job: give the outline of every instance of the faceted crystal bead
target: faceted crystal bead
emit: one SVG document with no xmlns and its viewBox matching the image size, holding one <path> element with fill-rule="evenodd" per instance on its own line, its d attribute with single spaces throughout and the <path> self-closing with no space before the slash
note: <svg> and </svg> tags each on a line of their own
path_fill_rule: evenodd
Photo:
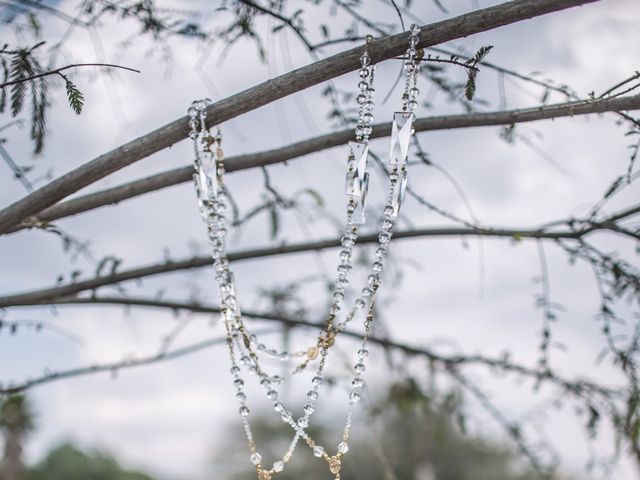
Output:
<svg viewBox="0 0 640 480">
<path fill-rule="evenodd" d="M 245 393 L 243 392 L 238 392 L 236 395 L 237 400 L 242 403 L 246 402 L 247 398 Z"/>
<path fill-rule="evenodd" d="M 392 127 L 391 145 L 390 154 L 390 163 L 393 165 L 404 165 L 407 159 L 409 146 L 415 115 L 409 112 L 395 112 Z"/>
<path fill-rule="evenodd" d="M 412 24 L 410 28 L 411 35 L 415 35 L 414 36 L 419 34 L 421 30 L 419 26 L 416 24 Z"/>
<path fill-rule="evenodd" d="M 244 406 L 242 406 L 241 408 L 240 406 L 239 412 L 242 417 L 247 417 L 249 414 L 250 413 L 248 407 Z"/>
<path fill-rule="evenodd" d="M 243 380 L 238 378 L 239 379 L 234 380 L 233 385 L 234 383 L 235 388 L 239 389 L 243 388 L 244 385 L 244 381 Z"/>
<path fill-rule="evenodd" d="M 278 394 L 277 391 L 273 390 L 269 390 L 267 394 L 267 397 L 268 399 L 273 401 L 277 399 L 278 398 Z"/>
<path fill-rule="evenodd" d="M 269 387 L 271 382 L 270 381 L 268 378 L 264 378 L 260 381 L 260 385 L 262 385 L 264 387 Z"/>
<path fill-rule="evenodd" d="M 272 384 L 277 386 L 278 385 L 282 382 L 283 378 L 278 375 L 273 375 L 270 380 Z"/>
<path fill-rule="evenodd" d="M 307 418 L 306 417 L 302 417 L 298 419 L 297 424 L 302 428 L 307 428 L 309 424 L 309 422 Z"/>
<path fill-rule="evenodd" d="M 358 357 L 362 359 L 368 358 L 367 357 L 369 353 L 368 350 L 364 348 L 360 348 L 357 352 Z"/>
<path fill-rule="evenodd" d="M 350 395 L 350 403 L 354 404 L 360 401 L 360 394 L 356 392 L 352 392 Z"/>
<path fill-rule="evenodd" d="M 318 392 L 314 390 L 310 390 L 307 394 L 307 397 L 312 400 L 317 400 L 318 396 Z"/>
<path fill-rule="evenodd" d="M 349 451 L 349 447 L 347 443 L 345 442 L 341 442 L 338 446 L 338 452 L 341 454 L 345 454 Z"/>
<path fill-rule="evenodd" d="M 276 402 L 274 406 L 274 410 L 279 413 L 282 413 L 284 410 L 284 405 L 280 402 Z"/>
<path fill-rule="evenodd" d="M 325 455 L 325 451 L 324 448 L 318 445 L 314 447 L 313 452 L 314 456 L 318 457 L 322 457 Z"/>
<path fill-rule="evenodd" d="M 356 364 L 354 368 L 354 370 L 357 372 L 355 373 L 361 374 L 365 371 L 365 367 L 363 363 L 359 362 L 361 363 Z"/>
<path fill-rule="evenodd" d="M 361 192 L 363 179 L 365 174 L 368 156 L 368 143 L 364 142 L 360 142 L 350 141 L 348 144 L 348 166 L 350 167 L 347 173 L 346 186 L 345 194 L 356 196 L 360 196 Z M 361 136 L 364 132 L 364 131 L 360 132 Z"/>
<path fill-rule="evenodd" d="M 303 411 L 304 409 L 305 414 L 309 415 L 313 414 L 315 410 L 314 406 L 309 403 L 305 404 Z"/>
<path fill-rule="evenodd" d="M 366 221 L 366 215 L 367 197 L 369 182 L 369 174 L 365 172 L 361 185 L 361 192 L 360 196 L 357 200 L 356 208 L 353 215 L 357 224 L 364 224 Z"/>
<path fill-rule="evenodd" d="M 230 370 L 231 373 L 235 376 L 239 374 L 240 374 L 240 367 L 239 367 L 236 365 L 234 365 Z"/>
<path fill-rule="evenodd" d="M 407 184 L 407 174 L 406 170 L 403 170 L 400 177 L 400 181 L 395 184 L 393 190 L 392 194 L 392 198 L 393 218 L 397 217 L 398 215 L 405 196 Z"/>
<path fill-rule="evenodd" d="M 282 472 L 284 469 L 284 462 L 282 461 L 277 461 L 273 463 L 272 470 L 275 472 Z"/>
<path fill-rule="evenodd" d="M 356 307 L 360 309 L 362 309 L 366 306 L 366 302 L 362 298 L 358 298 L 355 303 Z"/>
<path fill-rule="evenodd" d="M 256 452 L 255 452 L 250 456 L 250 460 L 252 464 L 256 465 L 256 466 L 261 464 L 262 458 L 260 453 Z"/>
<path fill-rule="evenodd" d="M 316 387 L 321 385 L 323 382 L 322 378 L 319 376 L 314 376 L 312 379 L 312 385 L 316 386 Z"/>
<path fill-rule="evenodd" d="M 352 385 L 355 389 L 359 389 L 363 387 L 364 385 L 364 383 L 362 379 L 360 378 L 355 378 L 352 383 Z"/>
<path fill-rule="evenodd" d="M 240 360 L 243 365 L 249 365 L 251 362 L 251 360 L 249 356 L 243 355 Z"/>
</svg>

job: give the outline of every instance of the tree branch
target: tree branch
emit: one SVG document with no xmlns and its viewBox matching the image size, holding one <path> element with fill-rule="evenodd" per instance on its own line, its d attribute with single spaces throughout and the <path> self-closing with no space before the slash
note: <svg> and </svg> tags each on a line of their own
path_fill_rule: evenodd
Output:
<svg viewBox="0 0 640 480">
<path fill-rule="evenodd" d="M 515 110 L 429 117 L 417 119 L 414 125 L 416 132 L 513 124 L 578 115 L 640 109 L 640 95 L 613 99 L 595 100 L 587 100 Z M 52 221 L 111 204 L 147 193 L 191 180 L 193 172 L 191 165 L 164 172 L 108 189 L 61 202 L 26 220 L 21 224 L 11 229 L 7 233 L 15 232 L 23 228 L 41 226 Z M 257 153 L 229 157 L 225 162 L 226 170 L 231 172 L 285 162 L 308 154 L 342 145 L 353 137 L 353 128 L 339 131 L 309 139 L 276 149 Z M 392 124 L 388 122 L 373 125 L 372 139 L 385 137 L 390 134 Z"/>
<path fill-rule="evenodd" d="M 47 71 L 27 77 L 20 78 L 2 83 L 0 83 L 0 88 L 8 87 L 15 84 L 34 80 L 46 76 L 55 75 L 69 69 L 81 67 L 100 67 L 115 68 L 140 73 L 140 71 L 132 68 L 114 64 L 96 63 L 82 63 L 80 64 L 72 64 L 52 70 Z"/>
<path fill-rule="evenodd" d="M 172 122 L 94 159 L 44 186 L 31 194 L 0 211 L 0 233 L 4 233 L 28 217 L 36 214 L 82 188 L 104 177 L 175 143 L 185 138 L 188 131 L 188 118 L 184 116 Z M 206 110 L 209 125 L 218 124 L 292 94 L 354 70 L 360 67 L 359 59 L 364 47 L 358 47 L 324 59 L 285 74 L 215 103 Z M 593 0 L 515 0 L 422 27 L 417 47 L 424 48 L 485 31 L 541 15 L 597 1 Z M 409 32 L 373 41 L 369 48 L 371 59 L 375 63 L 400 55 L 407 47 Z"/>
<path fill-rule="evenodd" d="M 549 369 L 544 370 L 518 365 L 505 358 L 492 358 L 481 355 L 442 355 L 427 349 L 393 341 L 387 338 L 369 336 L 368 341 L 384 348 L 399 350 L 410 356 L 422 356 L 448 371 L 460 366 L 479 365 L 531 378 L 538 382 L 549 381 L 574 396 L 581 396 L 585 394 L 594 394 L 611 399 L 617 395 L 616 390 L 600 386 L 585 379 L 571 380 L 564 379 Z M 227 338 L 216 338 L 194 344 L 168 352 L 163 352 L 145 357 L 47 374 L 23 383 L 0 388 L 0 394 L 15 394 L 34 386 L 61 379 L 94 373 L 117 370 L 151 364 L 183 356 L 224 343 Z M 162 308 L 168 308 L 172 310 L 186 310 L 198 313 L 219 314 L 219 308 L 191 302 L 165 301 L 139 298 L 101 297 L 80 298 L 76 297 L 55 299 L 55 304 L 108 304 Z M 242 311 L 244 317 L 279 322 L 292 327 L 307 327 L 322 330 L 324 323 L 263 313 Z M 362 340 L 362 335 L 356 332 L 345 330 L 338 335 Z M 264 330 L 262 334 L 271 330 Z"/>
<path fill-rule="evenodd" d="M 135 279 L 171 272 L 202 267 L 211 265 L 211 257 L 207 255 L 178 261 L 170 261 L 122 271 L 116 271 L 111 274 L 58 286 L 0 297 L 0 307 L 5 307 L 46 303 L 52 299 L 74 295 L 80 292 Z M 547 225 L 536 229 L 462 228 L 430 228 L 402 231 L 394 233 L 394 240 L 422 237 L 462 236 L 506 237 L 519 241 L 525 239 L 578 240 L 595 231 L 614 231 L 612 223 L 605 220 L 599 223 L 570 220 L 563 221 L 569 228 L 552 231 Z M 230 261 L 236 261 L 261 258 L 270 256 L 323 250 L 340 246 L 340 239 L 328 239 L 289 245 L 285 244 L 231 253 L 227 256 Z M 632 216 L 640 211 L 640 205 L 611 216 L 619 220 Z M 358 244 L 377 243 L 378 234 L 362 235 L 358 240 Z M 559 221 L 549 225 L 559 225 Z"/>
</svg>

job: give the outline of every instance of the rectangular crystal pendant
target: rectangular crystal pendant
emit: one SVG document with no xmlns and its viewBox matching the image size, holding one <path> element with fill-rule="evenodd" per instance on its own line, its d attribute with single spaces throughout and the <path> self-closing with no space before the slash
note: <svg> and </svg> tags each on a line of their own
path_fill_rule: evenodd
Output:
<svg viewBox="0 0 640 480">
<path fill-rule="evenodd" d="M 210 200 L 214 199 L 217 193 L 217 179 L 216 164 L 212 152 L 208 151 L 204 151 L 199 154 L 200 159 L 200 163 L 197 174 L 197 180 L 201 200 Z"/>
<path fill-rule="evenodd" d="M 366 212 L 367 196 L 369 184 L 369 174 L 365 172 L 363 179 L 361 187 L 361 195 L 355 199 L 356 203 L 356 208 L 353 214 L 353 217 L 356 223 L 360 224 L 364 224 L 366 221 Z"/>
<path fill-rule="evenodd" d="M 345 191 L 347 195 L 356 196 L 361 196 L 368 157 L 368 143 L 351 141 L 348 144 L 348 158 L 346 182 L 346 186 Z"/>
<path fill-rule="evenodd" d="M 395 183 L 392 195 L 392 201 L 391 205 L 393 209 L 392 217 L 395 218 L 398 216 L 401 206 L 404 200 L 407 184 L 407 170 L 402 170 L 399 176 L 399 180 Z"/>
<path fill-rule="evenodd" d="M 410 112 L 396 112 L 393 117 L 390 154 L 390 161 L 391 165 L 399 165 L 401 166 L 405 164 L 408 154 L 409 145 L 411 137 L 415 115 Z"/>
</svg>

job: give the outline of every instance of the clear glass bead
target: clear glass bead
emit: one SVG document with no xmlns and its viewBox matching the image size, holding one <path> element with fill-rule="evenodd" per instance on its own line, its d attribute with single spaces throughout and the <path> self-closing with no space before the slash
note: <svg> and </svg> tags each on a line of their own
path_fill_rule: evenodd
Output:
<svg viewBox="0 0 640 480">
<path fill-rule="evenodd" d="M 386 206 L 384 210 L 384 214 L 385 216 L 389 216 L 393 215 L 393 207 L 389 205 L 387 206 Z M 396 178 L 397 180 L 397 177 Z"/>
<path fill-rule="evenodd" d="M 369 123 L 373 121 L 374 115 L 370 112 L 365 112 L 363 116 L 363 120 L 367 123 Z"/>
<path fill-rule="evenodd" d="M 367 68 L 362 68 L 359 72 L 359 76 L 362 78 L 364 78 L 368 77 L 369 73 Z"/>
<path fill-rule="evenodd" d="M 283 378 L 278 375 L 275 375 L 270 378 L 272 384 L 277 386 L 278 385 L 282 382 Z"/>
<path fill-rule="evenodd" d="M 325 455 L 325 451 L 324 448 L 318 445 L 316 445 L 313 449 L 313 455 L 319 458 L 324 456 Z"/>
<path fill-rule="evenodd" d="M 410 31 L 413 36 L 414 34 L 414 36 L 419 34 L 421 30 L 419 26 L 416 24 L 412 24 L 410 28 Z"/>
<path fill-rule="evenodd" d="M 364 348 L 360 348 L 357 352 L 358 357 L 362 359 L 368 358 L 369 352 L 368 350 Z"/>
<path fill-rule="evenodd" d="M 355 378 L 352 382 L 352 384 L 353 388 L 358 389 L 362 388 L 364 385 L 364 383 L 362 379 L 360 378 Z"/>
<path fill-rule="evenodd" d="M 315 412 L 315 408 L 312 404 L 308 403 L 306 403 L 303 409 L 306 415 L 311 415 Z"/>
<path fill-rule="evenodd" d="M 267 398 L 270 400 L 274 401 L 278 398 L 278 394 L 277 391 L 273 390 L 269 390 L 267 393 Z"/>
<path fill-rule="evenodd" d="M 304 417 L 300 417 L 297 422 L 298 426 L 302 428 L 307 428 L 309 424 L 308 418 Z"/>
<path fill-rule="evenodd" d="M 358 298 L 355 303 L 355 306 L 360 309 L 363 309 L 366 305 L 366 303 L 364 299 L 360 298 Z"/>
<path fill-rule="evenodd" d="M 242 403 L 246 402 L 247 398 L 246 394 L 243 392 L 237 392 L 236 395 L 237 400 Z"/>
<path fill-rule="evenodd" d="M 349 447 L 347 443 L 345 442 L 341 442 L 338 446 L 338 452 L 341 454 L 345 454 L 349 451 Z"/>
<path fill-rule="evenodd" d="M 251 362 L 251 360 L 249 356 L 243 355 L 240 360 L 243 365 L 249 365 Z"/>
<path fill-rule="evenodd" d="M 365 365 L 362 363 L 360 362 L 355 365 L 354 370 L 357 372 L 355 373 L 362 374 L 365 370 Z"/>
<path fill-rule="evenodd" d="M 269 387 L 271 383 L 269 379 L 267 378 L 262 378 L 261 382 L 260 380 L 260 385 L 262 385 L 264 387 Z"/>
<path fill-rule="evenodd" d="M 282 461 L 277 461 L 273 463 L 272 470 L 275 472 L 282 472 L 284 469 L 284 462 Z"/>
<path fill-rule="evenodd" d="M 358 95 L 356 101 L 360 104 L 364 104 L 367 100 L 367 95 L 361 93 L 361 94 Z"/>
<path fill-rule="evenodd" d="M 323 381 L 322 377 L 318 376 L 314 376 L 312 379 L 312 385 L 317 386 L 315 387 L 322 385 Z"/>
<path fill-rule="evenodd" d="M 413 110 L 417 109 L 418 105 L 418 101 L 413 99 L 409 101 L 408 105 L 411 110 Z"/>
<path fill-rule="evenodd" d="M 241 408 L 240 406 L 239 412 L 242 417 L 246 417 L 248 416 L 250 412 L 248 407 L 244 406 L 242 406 Z"/>
<path fill-rule="evenodd" d="M 389 234 L 383 232 L 378 236 L 380 244 L 385 245 L 385 246 L 390 242 L 390 238 Z"/>
<path fill-rule="evenodd" d="M 284 405 L 280 402 L 276 402 L 274 405 L 274 410 L 279 413 L 285 412 L 284 411 Z"/>
<path fill-rule="evenodd" d="M 348 249 L 343 249 L 340 251 L 339 258 L 342 262 L 346 262 L 350 259 L 351 253 Z"/>
<path fill-rule="evenodd" d="M 417 97 L 419 94 L 419 89 L 415 87 L 412 87 L 409 92 L 410 96 L 415 97 Z"/>
<path fill-rule="evenodd" d="M 353 268 L 350 265 L 346 264 L 340 264 L 338 267 L 338 273 L 345 275 Z"/>
<path fill-rule="evenodd" d="M 250 460 L 252 464 L 256 465 L 256 466 L 261 464 L 262 458 L 260 453 L 256 452 L 255 452 L 250 456 Z"/>
<path fill-rule="evenodd" d="M 358 84 L 359 89 L 363 91 L 365 91 L 367 90 L 369 86 L 368 82 L 361 80 Z"/>
<path fill-rule="evenodd" d="M 342 302 L 344 298 L 344 294 L 342 292 L 336 291 L 333 296 L 334 301 L 338 302 Z"/>
<path fill-rule="evenodd" d="M 289 360 L 290 358 L 290 354 L 287 352 L 281 352 L 279 356 L 280 360 L 285 362 Z"/>
<path fill-rule="evenodd" d="M 370 286 L 373 286 L 377 279 L 378 278 L 374 275 L 370 275 L 367 277 L 367 281 Z"/>
<path fill-rule="evenodd" d="M 372 267 L 374 272 L 378 273 L 382 272 L 383 268 L 383 264 L 380 262 L 374 262 L 373 266 Z"/>
<path fill-rule="evenodd" d="M 235 376 L 239 374 L 240 374 L 240 367 L 236 365 L 235 365 L 231 367 L 230 372 Z"/>
<path fill-rule="evenodd" d="M 354 404 L 360 401 L 361 398 L 359 393 L 355 392 L 352 392 L 350 395 L 350 403 Z"/>
<path fill-rule="evenodd" d="M 251 365 L 248 370 L 248 373 L 251 375 L 256 375 L 258 372 L 257 367 L 255 365 Z"/>
<path fill-rule="evenodd" d="M 318 392 L 314 390 L 310 390 L 307 394 L 307 397 L 312 400 L 317 400 L 318 396 Z"/>
<path fill-rule="evenodd" d="M 238 378 L 239 379 L 234 380 L 233 384 L 235 388 L 240 389 L 244 387 L 244 382 L 243 380 Z"/>
<path fill-rule="evenodd" d="M 370 297 L 372 295 L 372 291 L 370 288 L 366 287 L 362 289 L 362 296 L 366 298 Z"/>
</svg>

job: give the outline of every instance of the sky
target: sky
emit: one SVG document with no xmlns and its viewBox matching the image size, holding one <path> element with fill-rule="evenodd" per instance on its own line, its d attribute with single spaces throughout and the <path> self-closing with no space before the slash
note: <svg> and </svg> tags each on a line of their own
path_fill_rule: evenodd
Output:
<svg viewBox="0 0 640 480">
<path fill-rule="evenodd" d="M 173 40 L 171 60 L 152 50 L 129 21 L 106 22 L 94 30 L 74 29 L 58 63 L 109 62 L 136 68 L 142 73 L 118 72 L 108 75 L 79 72 L 72 77 L 85 94 L 86 108 L 78 117 L 65 104 L 61 86 L 54 90 L 46 149 L 35 161 L 34 180 L 51 170 L 54 177 L 183 115 L 195 98 L 220 99 L 312 61 L 302 47 L 287 30 L 270 34 L 270 24 L 262 20 L 257 27 L 266 35 L 267 63 L 260 63 L 252 44 L 240 41 L 221 62 L 221 47 L 215 46 L 207 54 L 197 41 Z M 213 463 L 214 453 L 225 449 L 225 433 L 237 416 L 225 350 L 216 347 L 172 361 L 144 367 L 53 382 L 29 392 L 39 418 L 26 455 L 33 462 L 63 439 L 113 451 L 129 466 L 148 470 L 162 480 L 211 478 L 211 472 L 234 467 Z M 508 350 L 519 363 L 535 365 L 543 316 L 535 304 L 540 268 L 537 244 L 500 239 L 420 238 L 392 242 L 393 264 L 382 287 L 383 307 L 380 320 L 394 340 L 433 348 L 440 353 L 478 353 L 496 357 Z M 611 114 L 530 123 L 516 128 L 526 139 L 507 144 L 496 127 L 421 133 L 418 137 L 434 162 L 443 167 L 462 189 L 475 215 L 483 225 L 523 228 L 586 213 L 628 163 L 627 138 Z M 637 71 L 640 54 L 640 4 L 633 0 L 603 0 L 592 5 L 567 10 L 452 42 L 449 46 L 473 52 L 481 46 L 493 45 L 489 61 L 521 73 L 541 72 L 540 77 L 571 86 L 580 96 L 600 92 Z M 74 333 L 73 340 L 53 333 L 21 330 L 15 335 L 0 334 L 0 379 L 18 381 L 54 370 L 140 357 L 156 352 L 167 334 L 184 321 L 173 348 L 223 335 L 216 318 L 113 306 L 59 306 L 54 313 L 49 307 L 12 308 L 5 313 L 5 320 L 45 320 Z M 123 260 L 122 269 L 206 252 L 206 240 L 190 184 L 182 184 L 58 222 L 61 228 L 82 239 L 90 239 L 95 259 L 114 254 Z M 553 338 L 567 348 L 551 350 L 552 365 L 568 377 L 586 377 L 615 385 L 619 378 L 607 362 L 595 362 L 604 344 L 595 317 L 599 304 L 592 276 L 585 265 L 570 265 L 565 254 L 549 243 L 545 247 L 552 300 L 566 307 L 553 329 Z M 222 124 L 226 155 L 263 151 L 329 132 L 336 126 L 326 118 L 329 108 L 318 85 Z M 78 268 L 86 279 L 95 273 L 95 263 L 81 259 L 72 264 L 54 234 L 25 231 L 0 238 L 0 293 L 5 294 L 53 285 L 59 275 Z M 308 187 L 320 192 L 333 216 L 341 219 L 343 204 L 344 147 L 339 147 L 268 168 L 274 186 L 287 195 Z M 335 269 L 335 250 L 239 262 L 235 266 L 242 306 L 260 310 L 259 287 L 282 285 Z M 612 444 L 606 431 L 592 448 L 569 407 L 550 413 L 537 433 L 550 440 L 562 456 L 562 469 L 590 478 L 584 468 L 591 448 L 610 453 Z M 259 217 L 232 235 L 231 250 L 337 236 L 332 223 L 319 219 L 300 227 L 300 217 L 286 213 L 278 239 L 270 239 L 268 217 Z M 129 294 L 217 302 L 210 272 L 202 269 L 126 283 Z M 505 414 L 513 418 L 530 418 L 545 398 L 532 395 L 531 385 L 473 370 L 468 373 L 485 387 Z M 192 162 L 190 144 L 184 141 L 101 180 L 80 193 L 92 192 Z M 467 220 L 471 216 L 456 187 L 437 169 L 417 166 L 410 173 L 410 185 L 435 204 Z M 261 171 L 249 170 L 228 175 L 229 189 L 245 211 L 259 201 L 263 188 Z M 413 12 L 426 24 L 500 2 L 443 0 L 450 14 L 439 11 L 431 2 L 413 2 Z M 399 103 L 398 91 L 382 106 L 380 102 L 397 75 L 398 63 L 392 60 L 377 66 L 376 121 L 387 121 Z M 446 226 L 450 223 L 408 198 L 399 228 Z M 542 91 L 508 79 L 504 83 L 507 108 L 538 106 Z M 6 130 L 6 148 L 20 164 L 33 161 L 26 128 Z M 433 109 L 419 108 L 418 116 L 462 112 L 424 80 L 420 90 Z M 382 351 L 375 349 L 368 376 L 372 396 L 382 395 L 390 380 Z M 478 77 L 478 96 L 491 102 L 485 109 L 499 109 L 499 77 L 485 68 Z M 322 22 L 338 33 L 349 21 L 341 11 L 331 16 L 318 7 L 304 25 L 316 36 Z M 478 405 L 469 403 L 472 430 L 501 439 L 504 435 Z M 313 318 L 320 318 L 327 298 L 323 285 L 315 282 L 301 289 Z M 9 204 L 26 193 L 0 164 L 0 205 Z M 318 416 L 329 419 L 346 404 L 340 390 L 328 393 Z M 42 38 L 61 38 L 67 26 L 61 20 L 42 15 Z M 637 262 L 632 245 L 603 234 L 598 243 Z M 394 13 L 384 1 L 366 1 L 367 15 L 388 21 Z M 630 188 L 608 205 L 611 212 L 638 202 L 638 194 Z M 372 184 L 372 208 L 380 208 L 383 181 L 376 171 Z M 196 10 L 207 2 L 164 1 L 161 6 Z M 628 458 L 621 459 L 615 479 L 636 476 Z M 358 77 L 353 72 L 335 80 L 341 89 L 355 89 Z M 339 344 L 341 356 L 350 355 L 356 344 L 345 340 Z M 301 331 L 291 341 L 306 345 L 313 334 Z M 373 141 L 373 151 L 386 152 L 388 138 Z M 76 2 L 67 0 L 56 7 L 73 14 Z M 217 25 L 221 13 L 204 16 L 206 25 Z M 355 429 L 365 429 L 363 415 L 356 417 Z M 302 387 L 297 385 L 290 393 L 295 403 Z M 341 51 L 338 46 L 321 51 L 322 56 Z M 2 34 L 27 38 L 4 27 Z M 464 72 L 452 70 L 454 77 L 464 81 Z M 416 361 L 416 375 L 425 375 Z M 257 400 L 255 410 L 267 406 Z"/>
</svg>

